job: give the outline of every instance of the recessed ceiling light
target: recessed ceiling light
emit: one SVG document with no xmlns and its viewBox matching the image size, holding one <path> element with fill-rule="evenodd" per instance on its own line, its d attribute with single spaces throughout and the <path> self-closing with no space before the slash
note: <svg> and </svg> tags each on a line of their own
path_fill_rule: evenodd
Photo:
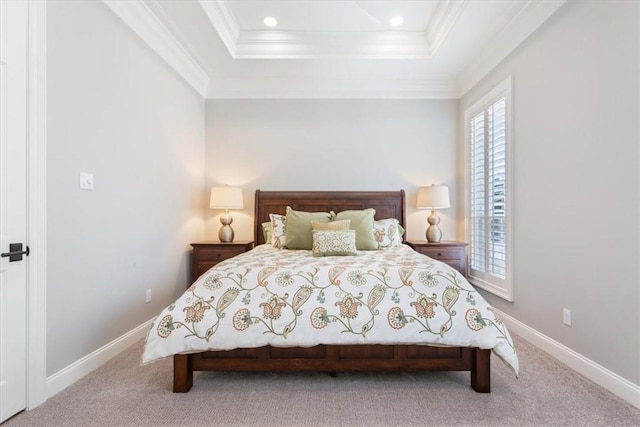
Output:
<svg viewBox="0 0 640 427">
<path fill-rule="evenodd" d="M 274 17 L 265 17 L 263 21 L 265 25 L 269 27 L 273 27 L 277 26 L 278 22 L 277 21 Z"/>
<path fill-rule="evenodd" d="M 399 26 L 403 24 L 404 20 L 402 16 L 395 16 L 397 17 L 393 17 L 390 21 L 390 25 L 395 26 Z"/>
</svg>

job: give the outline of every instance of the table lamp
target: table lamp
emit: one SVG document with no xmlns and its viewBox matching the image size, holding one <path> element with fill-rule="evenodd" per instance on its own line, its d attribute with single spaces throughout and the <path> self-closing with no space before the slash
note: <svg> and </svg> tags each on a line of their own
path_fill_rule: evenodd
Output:
<svg viewBox="0 0 640 427">
<path fill-rule="evenodd" d="M 234 237 L 234 232 L 231 226 L 233 220 L 229 213 L 229 209 L 243 209 L 243 197 L 241 188 L 225 186 L 223 187 L 214 187 L 211 189 L 210 206 L 211 209 L 224 209 L 224 214 L 219 218 L 222 225 L 218 233 L 219 240 L 222 242 L 232 242 Z"/>
<path fill-rule="evenodd" d="M 437 186 L 433 185 L 431 186 L 420 187 L 418 191 L 416 207 L 419 209 L 431 209 L 431 213 L 427 219 L 429 226 L 426 231 L 426 237 L 428 242 L 434 243 L 438 243 L 441 241 L 442 233 L 438 226 L 440 219 L 436 213 L 436 209 L 446 208 L 450 207 L 448 186 Z"/>
</svg>

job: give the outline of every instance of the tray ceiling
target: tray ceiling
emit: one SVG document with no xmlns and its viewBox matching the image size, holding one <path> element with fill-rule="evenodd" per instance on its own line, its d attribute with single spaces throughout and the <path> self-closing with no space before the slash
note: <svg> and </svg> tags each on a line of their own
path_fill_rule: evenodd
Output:
<svg viewBox="0 0 640 427">
<path fill-rule="evenodd" d="M 566 0 L 438 0 L 416 1 L 318 0 L 208 0 L 190 1 L 168 0 L 103 1 L 205 98 L 459 98 L 556 11 Z M 265 17 L 274 17 L 278 25 L 270 27 L 265 24 Z M 403 21 L 399 26 L 391 22 L 392 18 Z"/>
</svg>

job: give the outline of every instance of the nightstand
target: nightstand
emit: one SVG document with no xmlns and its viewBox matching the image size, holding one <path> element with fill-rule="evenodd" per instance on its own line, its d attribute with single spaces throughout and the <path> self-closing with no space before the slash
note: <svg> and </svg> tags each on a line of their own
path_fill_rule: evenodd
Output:
<svg viewBox="0 0 640 427">
<path fill-rule="evenodd" d="M 466 243 L 451 241 L 443 241 L 439 243 L 430 243 L 426 241 L 407 241 L 407 244 L 413 248 L 414 250 L 431 258 L 444 262 L 460 272 L 465 277 L 467 273 Z"/>
<path fill-rule="evenodd" d="M 252 249 L 254 244 L 253 241 L 237 241 L 233 242 L 200 242 L 190 244 L 193 248 L 192 271 L 192 282 L 199 278 L 202 274 L 215 265 L 222 261 L 248 251 Z"/>
</svg>

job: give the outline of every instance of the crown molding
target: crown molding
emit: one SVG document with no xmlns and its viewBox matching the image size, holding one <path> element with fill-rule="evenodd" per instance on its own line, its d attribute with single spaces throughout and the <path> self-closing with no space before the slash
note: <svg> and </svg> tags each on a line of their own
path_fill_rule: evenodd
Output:
<svg viewBox="0 0 640 427">
<path fill-rule="evenodd" d="M 103 0 L 106 5 L 131 28 L 197 92 L 204 97 L 209 83 L 209 76 L 198 62 L 149 7 L 145 2 L 139 0 L 135 1 Z"/>
<path fill-rule="evenodd" d="M 566 2 L 566 0 L 531 0 L 514 12 L 514 17 L 486 48 L 457 75 L 445 78 L 427 79 L 360 78 L 356 79 L 263 77 L 259 78 L 210 77 L 202 62 L 188 48 L 187 42 L 173 23 L 170 16 L 163 15 L 153 0 L 102 0 L 204 98 L 218 99 L 235 98 L 339 98 L 442 99 L 461 98 Z M 220 36 L 232 57 L 240 59 L 251 58 L 280 58 L 297 59 L 338 57 L 389 59 L 425 58 L 434 55 L 447 36 L 469 0 L 442 0 L 425 32 L 377 32 L 373 33 L 253 31 L 241 31 L 226 0 L 198 0 L 201 6 Z"/>
<path fill-rule="evenodd" d="M 367 59 L 412 59 L 429 58 L 433 55 L 427 43 L 424 33 L 418 32 L 318 32 L 264 31 L 242 31 L 237 42 L 233 55 L 235 59 L 297 59 L 338 58 L 343 57 Z"/>
<path fill-rule="evenodd" d="M 153 13 L 176 40 L 195 63 L 200 68 L 204 71 L 207 76 L 207 81 L 212 73 L 211 69 L 205 65 L 206 61 L 196 53 L 197 49 L 193 46 L 189 40 L 180 29 L 172 17 L 162 6 L 163 0 L 144 0 L 151 13 Z"/>
<path fill-rule="evenodd" d="M 363 78 L 345 79 L 313 79 L 272 77 L 259 79 L 233 78 L 222 78 L 212 80 L 206 99 L 359 99 L 453 99 L 457 97 L 455 82 L 451 80 L 432 80 Z"/>
<path fill-rule="evenodd" d="M 316 31 L 310 32 L 271 30 L 249 31 L 241 31 L 226 0 L 198 0 L 201 6 L 233 59 L 298 59 L 348 57 L 375 59 L 427 59 L 435 55 L 442 42 L 447 36 L 468 0 L 441 0 L 425 32 L 407 32 L 397 31 L 375 32 L 328 32 Z"/>
<path fill-rule="evenodd" d="M 223 0 L 214 0 L 212 1 L 198 0 L 198 2 L 215 29 L 232 57 L 235 58 L 236 44 L 240 34 L 240 28 L 227 2 Z"/>
<path fill-rule="evenodd" d="M 464 70 L 457 78 L 458 92 L 457 97 L 461 98 L 523 42 L 532 34 L 566 2 L 566 0 L 530 0 L 505 27 L 487 46 Z"/>
<path fill-rule="evenodd" d="M 426 32 L 426 38 L 432 52 L 435 54 L 450 31 L 464 8 L 468 2 L 467 0 L 441 0 L 438 5 L 431 20 L 428 25 Z"/>
</svg>

